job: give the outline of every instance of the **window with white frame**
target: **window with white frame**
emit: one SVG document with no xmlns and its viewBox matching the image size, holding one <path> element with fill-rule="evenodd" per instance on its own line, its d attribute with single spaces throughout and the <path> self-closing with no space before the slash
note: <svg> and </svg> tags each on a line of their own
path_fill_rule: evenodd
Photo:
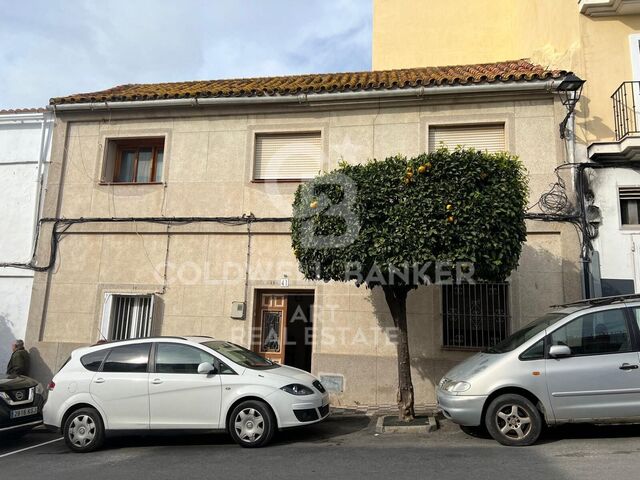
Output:
<svg viewBox="0 0 640 480">
<path fill-rule="evenodd" d="M 118 294 L 106 294 L 105 299 L 101 331 L 101 338 L 109 340 L 121 340 L 148 337 L 152 335 L 154 320 L 154 316 L 156 313 L 156 298 L 154 294 L 140 295 Z"/>
<path fill-rule="evenodd" d="M 315 177 L 322 168 L 322 153 L 321 132 L 310 132 L 266 133 L 258 133 L 255 137 L 255 143 L 253 180 L 259 181 L 296 180 L 306 180 Z"/>
<path fill-rule="evenodd" d="M 640 226 L 640 187 L 619 187 L 619 198 L 621 217 L 621 224 L 624 226 Z"/>
<path fill-rule="evenodd" d="M 484 124 L 441 126 L 429 126 L 428 139 L 429 151 L 432 152 L 444 146 L 451 150 L 459 146 L 466 148 L 473 148 L 491 153 L 506 151 L 505 127 L 503 123 L 498 124 Z"/>
</svg>

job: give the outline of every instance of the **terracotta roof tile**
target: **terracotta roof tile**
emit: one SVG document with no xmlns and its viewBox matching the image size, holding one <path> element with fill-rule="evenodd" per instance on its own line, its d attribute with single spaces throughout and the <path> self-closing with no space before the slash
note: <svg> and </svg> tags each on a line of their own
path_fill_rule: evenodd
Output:
<svg viewBox="0 0 640 480">
<path fill-rule="evenodd" d="M 7 109 L 0 109 L 0 115 L 20 114 L 39 113 L 43 113 L 47 111 L 46 108 L 38 107 L 36 108 L 29 108 Z"/>
<path fill-rule="evenodd" d="M 430 67 L 378 71 L 350 72 L 233 79 L 146 84 L 127 84 L 101 91 L 88 93 L 81 93 L 63 97 L 52 98 L 50 104 L 84 103 L 109 101 L 116 102 L 185 98 L 228 97 L 249 97 L 293 95 L 305 93 L 341 92 L 367 90 L 398 89 L 423 86 L 428 87 L 444 85 L 472 84 L 513 81 L 527 81 L 562 77 L 568 72 L 560 70 L 551 70 L 524 59 L 493 63 L 456 66 Z"/>
</svg>

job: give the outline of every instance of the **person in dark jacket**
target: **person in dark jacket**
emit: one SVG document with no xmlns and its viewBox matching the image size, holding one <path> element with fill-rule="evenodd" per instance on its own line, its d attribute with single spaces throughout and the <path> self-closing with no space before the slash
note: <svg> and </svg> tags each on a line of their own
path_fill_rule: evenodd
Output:
<svg viewBox="0 0 640 480">
<path fill-rule="evenodd" d="M 29 353 L 25 349 L 23 340 L 15 340 L 12 346 L 12 350 L 13 352 L 7 367 L 6 373 L 12 375 L 21 375 L 28 376 L 29 373 L 30 361 Z"/>
</svg>

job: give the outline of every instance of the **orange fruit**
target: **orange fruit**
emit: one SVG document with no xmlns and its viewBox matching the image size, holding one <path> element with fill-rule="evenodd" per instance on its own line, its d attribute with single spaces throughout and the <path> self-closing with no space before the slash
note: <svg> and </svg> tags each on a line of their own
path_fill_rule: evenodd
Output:
<svg viewBox="0 0 640 480">
<path fill-rule="evenodd" d="M 453 205 L 451 204 L 447 204 L 446 206 L 446 210 L 449 211 L 451 211 L 453 209 Z"/>
<path fill-rule="evenodd" d="M 427 170 L 427 167 L 425 165 L 420 165 L 422 166 L 419 166 L 418 171 L 421 175 L 422 174 Z"/>
<path fill-rule="evenodd" d="M 310 208 L 315 209 L 318 207 L 318 202 L 316 201 L 314 201 L 310 203 Z"/>
<path fill-rule="evenodd" d="M 454 218 L 453 216 L 449 216 L 447 219 L 449 223 L 453 223 L 454 222 Z"/>
</svg>

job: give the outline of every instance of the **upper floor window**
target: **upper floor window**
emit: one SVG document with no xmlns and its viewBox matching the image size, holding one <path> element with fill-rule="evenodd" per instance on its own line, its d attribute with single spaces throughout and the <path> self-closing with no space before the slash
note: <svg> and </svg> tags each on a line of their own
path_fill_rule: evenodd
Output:
<svg viewBox="0 0 640 480">
<path fill-rule="evenodd" d="M 432 152 L 443 146 L 452 150 L 459 146 L 466 148 L 473 148 L 491 153 L 506 151 L 506 146 L 505 129 L 504 124 L 475 124 L 473 125 L 435 126 L 429 126 L 429 151 Z"/>
<path fill-rule="evenodd" d="M 268 181 L 287 180 L 291 181 L 311 179 L 316 176 L 322 167 L 322 149 L 320 132 L 294 132 L 292 133 L 271 133 L 257 134 L 255 138 L 255 155 L 253 179 L 259 181 Z"/>
<path fill-rule="evenodd" d="M 640 226 L 640 187 L 619 187 L 619 197 L 621 216 L 621 224 L 624 226 Z"/>
<path fill-rule="evenodd" d="M 103 176 L 103 181 L 109 183 L 157 183 L 162 182 L 163 176 L 164 152 L 164 138 L 132 138 L 128 139 L 113 139 L 108 141 L 107 154 Z"/>
</svg>

